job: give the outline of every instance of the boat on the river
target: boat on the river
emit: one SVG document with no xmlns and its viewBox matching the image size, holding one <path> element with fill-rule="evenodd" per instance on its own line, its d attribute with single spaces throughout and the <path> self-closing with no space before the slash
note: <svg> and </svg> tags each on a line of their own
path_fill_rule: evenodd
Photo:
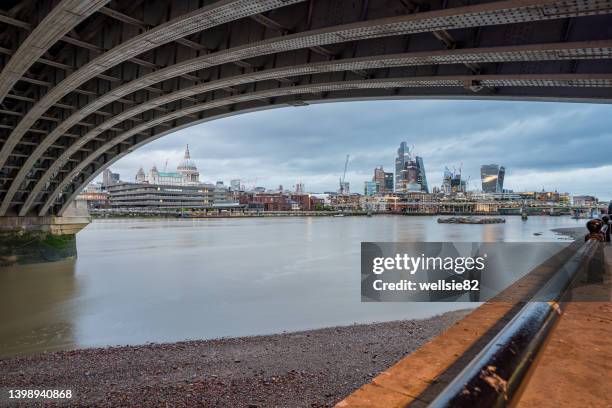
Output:
<svg viewBox="0 0 612 408">
<path fill-rule="evenodd" d="M 437 222 L 440 223 L 463 224 L 491 224 L 504 223 L 507 221 L 503 218 L 483 217 L 470 217 L 472 216 L 467 217 L 463 216 L 464 217 L 456 217 L 438 218 Z"/>
</svg>

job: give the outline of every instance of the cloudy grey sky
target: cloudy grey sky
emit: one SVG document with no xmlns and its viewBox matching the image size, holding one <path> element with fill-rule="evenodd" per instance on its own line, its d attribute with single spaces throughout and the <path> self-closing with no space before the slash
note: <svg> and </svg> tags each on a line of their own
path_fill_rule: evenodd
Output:
<svg viewBox="0 0 612 408">
<path fill-rule="evenodd" d="M 143 147 L 114 164 L 112 170 L 120 173 L 123 180 L 131 181 L 141 164 L 146 170 L 155 164 L 161 171 L 167 159 L 169 171 L 175 169 L 188 142 L 203 181 L 241 179 L 248 184 L 275 188 L 280 184 L 290 189 L 297 182 L 305 183 L 307 191 L 316 192 L 336 190 L 347 153 L 351 155 L 347 177 L 353 191 L 362 192 L 364 181 L 371 179 L 374 167 L 382 164 L 387 171 L 393 171 L 396 149 L 401 141 L 407 141 L 424 160 L 430 187 L 441 184 L 444 166 L 459 168 L 462 162 L 464 177 L 471 176 L 470 189 L 480 188 L 479 165 L 486 163 L 499 163 L 506 167 L 505 187 L 516 191 L 548 189 L 568 192 L 573 195 L 592 194 L 604 199 L 612 199 L 612 185 L 609 181 L 612 170 L 612 107 L 603 105 L 531 102 L 450 101 L 421 100 L 415 101 L 390 101 L 348 102 L 275 109 L 245 114 L 201 124 L 169 135 Z"/>
</svg>

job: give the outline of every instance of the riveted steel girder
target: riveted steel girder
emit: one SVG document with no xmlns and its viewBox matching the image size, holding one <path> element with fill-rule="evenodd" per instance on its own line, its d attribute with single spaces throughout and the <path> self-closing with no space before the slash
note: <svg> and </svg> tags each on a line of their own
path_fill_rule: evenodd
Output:
<svg viewBox="0 0 612 408">
<path fill-rule="evenodd" d="M 72 0 L 41 0 L 39 8 L 17 7 L 0 13 L 0 63 L 4 61 L 0 87 L 0 114 L 0 216 L 59 213 L 84 183 L 119 156 L 175 129 L 227 114 L 280 105 L 300 105 L 304 101 L 388 97 L 449 97 L 503 99 L 611 101 L 610 75 L 612 69 L 612 0 L 474 0 L 468 7 L 458 0 L 425 0 L 413 6 L 393 0 L 333 0 L 322 2 L 299 0 L 135 0 L 132 4 L 103 1 L 89 2 L 91 10 L 62 19 Z M 55 20 L 56 24 L 46 37 L 39 34 Z M 39 46 L 26 53 L 25 44 Z"/>
</svg>

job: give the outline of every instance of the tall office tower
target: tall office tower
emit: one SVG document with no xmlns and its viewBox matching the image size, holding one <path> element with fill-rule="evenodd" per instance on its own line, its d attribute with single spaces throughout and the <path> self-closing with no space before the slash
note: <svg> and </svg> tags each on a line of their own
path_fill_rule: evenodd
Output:
<svg viewBox="0 0 612 408">
<path fill-rule="evenodd" d="M 405 185 L 406 191 L 420 191 L 421 187 L 419 183 L 420 178 L 419 169 L 417 163 L 417 161 L 411 158 L 405 165 L 404 174 L 405 180 Z"/>
<path fill-rule="evenodd" d="M 382 192 L 383 190 L 384 192 L 385 173 L 382 166 L 379 166 L 374 169 L 374 175 L 372 181 L 378 184 L 378 191 Z"/>
<path fill-rule="evenodd" d="M 453 177 L 453 173 L 447 168 L 449 167 L 445 167 L 444 172 L 443 180 L 441 190 L 444 194 L 450 194 L 451 192 L 451 182 Z"/>
<path fill-rule="evenodd" d="M 397 151 L 397 156 L 395 160 L 395 192 L 407 192 L 406 179 L 406 165 L 410 158 L 410 154 L 409 149 L 406 142 L 401 142 L 399 147 Z"/>
<path fill-rule="evenodd" d="M 304 183 L 300 182 L 297 182 L 295 186 L 295 193 L 298 194 L 303 194 L 305 191 L 305 187 Z"/>
<path fill-rule="evenodd" d="M 423 192 L 429 193 L 428 185 L 426 175 L 424 164 L 422 157 L 416 155 L 416 159 L 417 167 L 419 171 L 419 179 L 417 180 L 421 187 L 420 191 L 425 191 Z"/>
<path fill-rule="evenodd" d="M 372 180 L 378 184 L 378 192 L 380 193 L 393 192 L 394 188 L 394 178 L 392 172 L 384 172 L 383 166 L 379 166 L 374 169 L 374 176 Z"/>
<path fill-rule="evenodd" d="M 503 192 L 503 184 L 505 173 L 505 168 L 497 164 L 490 164 L 486 165 L 481 165 L 481 176 L 482 188 L 483 192 L 488 193 L 499 193 Z"/>
<path fill-rule="evenodd" d="M 106 187 L 114 184 L 120 181 L 120 176 L 118 173 L 114 173 L 109 169 L 105 169 L 102 174 L 102 185 Z"/>
<path fill-rule="evenodd" d="M 461 172 L 453 174 L 453 175 L 451 179 L 451 193 L 462 193 L 466 192 L 466 181 L 461 178 Z"/>
<path fill-rule="evenodd" d="M 429 192 L 423 160 L 421 156 L 413 156 L 409 150 L 406 142 L 402 142 L 397 152 L 398 154 L 395 161 L 396 169 L 395 192 L 402 193 L 410 191 L 418 191 Z"/>
<path fill-rule="evenodd" d="M 240 179 L 235 179 L 230 181 L 230 188 L 232 192 L 237 192 L 241 191 L 241 188 Z"/>
<path fill-rule="evenodd" d="M 384 175 L 384 192 L 393 192 L 394 188 L 394 174 L 391 172 L 385 172 Z"/>
</svg>

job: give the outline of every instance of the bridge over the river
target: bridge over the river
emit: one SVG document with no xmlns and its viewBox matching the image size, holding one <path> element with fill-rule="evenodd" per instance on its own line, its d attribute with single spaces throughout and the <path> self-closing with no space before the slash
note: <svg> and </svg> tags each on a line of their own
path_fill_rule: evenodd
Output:
<svg viewBox="0 0 612 408">
<path fill-rule="evenodd" d="M 299 106 L 315 101 L 396 98 L 461 98 L 607 102 L 612 101 L 612 0 L 509 0 L 505 1 L 425 0 L 134 0 L 130 1 L 88 0 L 6 0 L 0 11 L 0 217 L 40 217 L 64 214 L 79 191 L 107 166 L 140 146 L 180 128 L 227 115 L 279 106 Z"/>
<path fill-rule="evenodd" d="M 94 0 L 3 0 L 0 6 L 0 263 L 14 262 L 26 251 L 46 259 L 48 247 L 58 249 L 61 256 L 74 255 L 74 234 L 89 221 L 74 205 L 76 195 L 106 167 L 140 146 L 185 127 L 224 116 L 279 106 L 302 106 L 312 102 L 368 99 L 415 98 L 612 102 L 612 0 Z M 403 406 L 423 395 L 443 368 L 452 367 L 454 356 L 434 366 L 428 357 L 441 351 L 463 353 L 489 328 L 481 324 L 475 329 L 470 324 L 499 321 L 507 312 L 493 305 L 455 329 L 454 341 L 443 337 L 416 357 L 405 360 L 343 402 L 343 406 L 373 406 Z M 555 380 L 553 388 L 547 389 L 550 370 L 541 370 L 525 394 L 539 405 L 547 390 L 570 398 L 580 393 L 571 383 Z M 569 318 L 563 324 L 579 335 L 592 334 L 582 342 L 601 352 L 595 340 L 608 337 L 585 322 Z M 558 345 L 541 367 L 566 368 L 555 362 L 565 349 Z M 574 315 L 587 316 L 602 312 L 587 304 Z M 33 233 L 44 245 L 31 249 Z M 598 358 L 609 362 L 609 347 Z M 598 378 L 591 374 L 584 378 L 595 384 Z M 438 373 L 426 371 L 433 366 Z"/>
</svg>

